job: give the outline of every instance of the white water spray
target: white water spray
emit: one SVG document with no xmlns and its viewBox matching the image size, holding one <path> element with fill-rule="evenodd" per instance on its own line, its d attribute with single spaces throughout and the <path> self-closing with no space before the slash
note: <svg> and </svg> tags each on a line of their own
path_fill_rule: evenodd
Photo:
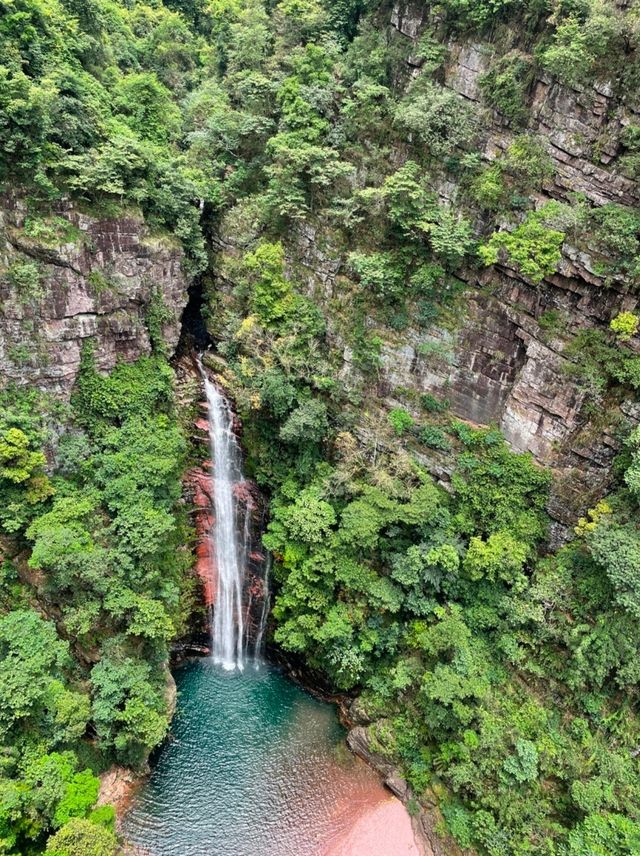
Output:
<svg viewBox="0 0 640 856">
<path fill-rule="evenodd" d="M 256 638 L 255 647 L 254 664 L 258 667 L 262 653 L 269 614 L 270 600 L 269 579 L 272 562 L 271 554 L 267 554 L 265 562 L 265 571 L 262 598 L 263 596 L 262 607 Z"/>
<path fill-rule="evenodd" d="M 215 561 L 216 588 L 212 627 L 212 652 L 214 661 L 228 670 L 242 669 L 244 661 L 244 627 L 243 604 L 244 573 L 247 550 L 245 544 L 239 540 L 237 527 L 238 503 L 234 494 L 234 486 L 242 482 L 241 452 L 233 430 L 233 415 L 227 401 L 200 366 L 207 400 L 211 455 L 213 466 L 213 493 L 215 520 L 212 533 Z M 243 536 L 247 537 L 246 525 Z"/>
<path fill-rule="evenodd" d="M 211 575 L 215 582 L 211 626 L 212 655 L 215 662 L 227 670 L 242 669 L 249 656 L 249 647 L 253 647 L 253 663 L 258 666 L 265 638 L 270 604 L 269 586 L 270 556 L 262 562 L 262 581 L 255 576 L 255 561 L 260 566 L 260 551 L 252 552 L 252 512 L 255 508 L 249 499 L 251 492 L 242 472 L 242 452 L 234 431 L 234 417 L 229 403 L 215 384 L 210 381 L 199 359 L 198 362 L 207 401 L 211 461 L 213 469 L 213 502 L 214 522 L 210 534 L 212 544 Z"/>
</svg>

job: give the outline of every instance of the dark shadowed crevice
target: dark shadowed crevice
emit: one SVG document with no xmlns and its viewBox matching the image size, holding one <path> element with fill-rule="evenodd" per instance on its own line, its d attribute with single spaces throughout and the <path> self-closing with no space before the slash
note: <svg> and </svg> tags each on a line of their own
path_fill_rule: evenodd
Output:
<svg viewBox="0 0 640 856">
<path fill-rule="evenodd" d="M 176 352 L 177 357 L 193 351 L 205 351 L 211 344 L 211 338 L 207 330 L 202 311 L 204 299 L 204 284 L 201 276 L 196 278 L 188 289 L 188 301 L 182 315 L 181 324 L 181 333 Z"/>
</svg>

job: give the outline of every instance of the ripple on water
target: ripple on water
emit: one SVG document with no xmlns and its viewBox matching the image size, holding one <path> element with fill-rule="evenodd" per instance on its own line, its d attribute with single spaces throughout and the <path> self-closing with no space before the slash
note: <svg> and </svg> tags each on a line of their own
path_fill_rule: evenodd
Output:
<svg viewBox="0 0 640 856">
<path fill-rule="evenodd" d="M 163 748 L 148 782 L 143 786 L 124 821 L 124 833 L 152 856 L 319 856 L 333 850 L 336 841 L 351 830 L 358 815 L 389 798 L 373 772 L 344 749 L 344 734 L 332 706 L 315 700 L 274 669 L 267 666 L 242 672 L 224 672 L 206 659 L 187 662 L 176 674 L 180 698 L 171 740 Z"/>
</svg>

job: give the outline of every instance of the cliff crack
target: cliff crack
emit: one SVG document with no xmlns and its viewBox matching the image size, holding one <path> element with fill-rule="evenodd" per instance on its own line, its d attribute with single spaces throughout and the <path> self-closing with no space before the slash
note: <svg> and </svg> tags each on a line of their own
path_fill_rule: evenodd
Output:
<svg viewBox="0 0 640 856">
<path fill-rule="evenodd" d="M 70 262 L 62 258 L 54 252 L 41 248 L 36 248 L 31 245 L 22 242 L 7 235 L 7 240 L 15 250 L 43 263 L 71 270 L 79 276 L 84 277 L 85 275 L 80 269 L 76 267 Z"/>
</svg>

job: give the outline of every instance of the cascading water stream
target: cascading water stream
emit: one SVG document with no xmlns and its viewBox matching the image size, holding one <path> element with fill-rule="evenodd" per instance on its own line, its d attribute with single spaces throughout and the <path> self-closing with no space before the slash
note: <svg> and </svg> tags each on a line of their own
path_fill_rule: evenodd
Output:
<svg viewBox="0 0 640 856">
<path fill-rule="evenodd" d="M 263 597 L 262 608 L 256 637 L 254 663 L 258 664 L 264 641 L 269 614 L 270 600 L 269 579 L 272 562 L 271 554 L 268 554 L 266 559 L 265 568 L 265 573 L 263 585 Z"/>
<path fill-rule="evenodd" d="M 233 414 L 226 399 L 209 379 L 201 364 L 200 365 L 208 407 L 209 432 L 213 473 L 213 499 L 215 520 L 212 530 L 215 589 L 212 628 L 212 653 L 214 661 L 228 670 L 242 669 L 244 664 L 245 623 L 243 612 L 243 599 L 245 568 L 247 553 L 248 526 L 246 515 L 243 524 L 243 539 L 239 538 L 238 524 L 239 508 L 234 490 L 243 485 L 242 464 L 242 454 L 233 429 Z"/>
</svg>

